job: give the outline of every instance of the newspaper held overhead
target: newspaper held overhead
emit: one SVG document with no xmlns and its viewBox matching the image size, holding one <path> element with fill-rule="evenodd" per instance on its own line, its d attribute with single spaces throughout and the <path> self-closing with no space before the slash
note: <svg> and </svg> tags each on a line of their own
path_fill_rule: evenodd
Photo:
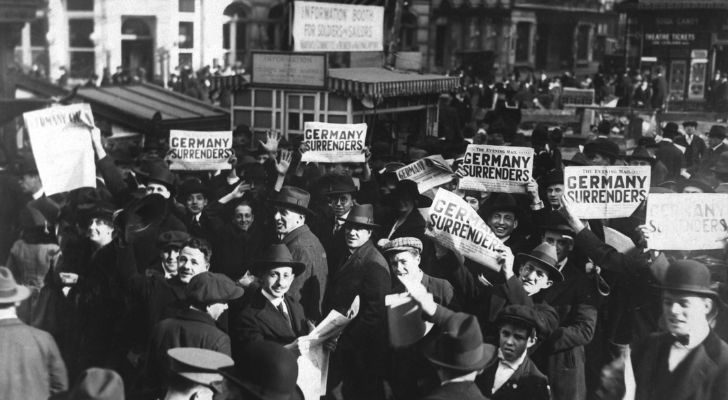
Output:
<svg viewBox="0 0 728 400">
<path fill-rule="evenodd" d="M 534 152 L 532 148 L 522 147 L 482 145 L 476 145 L 470 144 L 467 148 L 461 168 L 465 170 L 465 175 L 459 182 L 458 188 L 462 190 L 471 190 L 492 192 L 521 193 L 526 193 L 526 183 L 531 179 L 532 175 Z"/>
<path fill-rule="evenodd" d="M 728 233 L 728 194 L 704 193 L 672 193 L 658 194 L 654 193 L 649 195 L 647 202 L 646 225 L 650 231 L 648 243 L 648 248 L 656 250 L 699 250 L 722 249 L 725 245 L 725 239 Z"/>
<path fill-rule="evenodd" d="M 473 208 L 458 196 L 440 187 L 437 192 L 430 208 L 427 223 L 428 227 L 426 234 L 443 246 L 460 253 L 464 256 L 492 270 L 500 270 L 500 266 L 497 261 L 498 252 L 510 253 L 510 249 L 501 242 Z"/>
<path fill-rule="evenodd" d="M 48 195 L 64 192 L 83 187 L 96 187 L 96 174 L 94 155 L 91 139 L 91 131 L 94 127 L 94 121 L 90 104 L 74 104 L 66 106 L 55 107 L 24 113 L 23 117 L 44 191 Z"/>
<path fill-rule="evenodd" d="M 651 167 L 647 166 L 570 166 L 565 168 L 564 175 L 564 195 L 573 202 L 574 213 L 578 218 L 587 219 L 603 219 L 629 217 L 648 196 L 650 185 L 650 175 Z"/>
<path fill-rule="evenodd" d="M 172 130 L 170 132 L 169 144 L 170 148 L 166 158 L 171 161 L 170 170 L 215 170 L 232 169 L 229 161 L 230 157 L 235 154 L 232 148 L 232 131 L 194 131 Z"/>
<path fill-rule="evenodd" d="M 396 173 L 398 180 L 411 180 L 417 183 L 419 193 L 423 193 L 435 187 L 440 186 L 453 180 L 453 172 L 450 166 L 441 155 L 432 155 L 416 161 L 397 170 Z"/>
<path fill-rule="evenodd" d="M 295 1 L 292 26 L 293 46 L 295 52 L 329 52 L 334 51 L 357 52 L 376 52 L 383 51 L 384 7 L 378 6 L 367 6 L 316 2 L 310 1 Z"/>
<path fill-rule="evenodd" d="M 305 122 L 303 143 L 305 151 L 302 156 L 301 161 L 306 162 L 333 163 L 360 163 L 365 162 L 365 143 L 367 131 L 367 124 L 335 124 L 319 122 Z"/>
<path fill-rule="evenodd" d="M 309 350 L 297 359 L 299 370 L 297 384 L 304 394 L 304 399 L 318 399 L 326 394 L 328 371 L 330 355 L 328 350 L 324 346 L 325 342 L 339 337 L 348 324 L 358 315 L 360 299 L 357 295 L 345 316 L 333 309 L 305 338 L 309 340 Z"/>
</svg>

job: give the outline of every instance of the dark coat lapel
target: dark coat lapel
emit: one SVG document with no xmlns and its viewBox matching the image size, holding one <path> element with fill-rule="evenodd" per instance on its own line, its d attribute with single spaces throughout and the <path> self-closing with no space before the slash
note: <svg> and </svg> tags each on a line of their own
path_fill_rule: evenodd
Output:
<svg viewBox="0 0 728 400">
<path fill-rule="evenodd" d="M 711 355 L 716 355 L 716 352 L 720 352 L 719 339 L 711 332 L 704 342 L 692 351 L 688 355 L 677 367 L 673 372 L 671 376 L 669 387 L 668 397 L 673 400 L 682 400 L 691 398 L 695 391 L 703 386 L 703 382 L 718 366 L 711 357 Z"/>
<path fill-rule="evenodd" d="M 271 332 L 275 332 L 281 336 L 296 336 L 295 332 L 292 331 L 285 319 L 280 313 L 262 293 L 258 292 L 251 305 L 251 306 L 257 310 L 256 316 L 262 325 L 267 326 Z M 294 315 L 290 315 L 290 316 L 295 328 L 295 319 Z M 291 308 L 287 302 L 289 313 L 292 313 Z"/>
</svg>

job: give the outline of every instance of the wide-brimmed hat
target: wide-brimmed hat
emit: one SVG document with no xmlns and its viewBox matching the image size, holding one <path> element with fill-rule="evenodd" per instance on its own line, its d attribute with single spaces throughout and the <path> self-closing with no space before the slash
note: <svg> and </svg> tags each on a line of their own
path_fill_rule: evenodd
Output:
<svg viewBox="0 0 728 400">
<path fill-rule="evenodd" d="M 179 188 L 179 195 L 184 198 L 185 197 L 195 193 L 202 193 L 205 197 L 209 197 L 209 189 L 197 178 L 189 178 L 182 183 Z"/>
<path fill-rule="evenodd" d="M 344 175 L 332 175 L 334 174 L 322 177 L 322 181 L 324 185 L 323 190 L 323 194 L 328 196 L 329 195 L 338 194 L 353 193 L 357 192 L 357 188 L 353 180 L 350 176 Z"/>
<path fill-rule="evenodd" d="M 627 156 L 626 159 L 628 162 L 634 160 L 648 161 L 650 164 L 654 164 L 657 160 L 645 147 L 639 146 L 634 149 L 631 155 Z"/>
<path fill-rule="evenodd" d="M 703 263 L 692 260 L 676 260 L 670 262 L 665 272 L 663 280 L 657 286 L 663 290 L 687 293 L 710 297 L 717 300 L 719 298 L 718 293 L 711 288 L 711 275 L 709 270 Z"/>
<path fill-rule="evenodd" d="M 679 129 L 678 125 L 674 122 L 669 122 L 665 124 L 665 125 L 661 130 L 662 136 L 670 139 L 674 137 L 679 134 Z"/>
<path fill-rule="evenodd" d="M 89 209 L 85 210 L 79 210 L 79 216 L 83 223 L 90 223 L 92 219 L 97 218 L 112 223 L 116 209 L 114 205 L 108 202 L 102 200 L 95 203 Z"/>
<path fill-rule="evenodd" d="M 481 329 L 475 316 L 463 313 L 455 313 L 447 319 L 440 328 L 442 333 L 431 343 L 425 348 L 425 356 L 433 364 L 453 370 L 468 372 L 481 370 L 491 361 L 497 349 L 493 346 L 483 343 Z"/>
<path fill-rule="evenodd" d="M 576 152 L 572 157 L 570 160 L 562 160 L 563 164 L 566 166 L 585 166 L 589 164 L 589 161 L 586 156 L 583 152 Z"/>
<path fill-rule="evenodd" d="M 547 243 L 542 243 L 532 250 L 530 254 L 522 253 L 518 253 L 515 260 L 519 268 L 527 261 L 533 261 L 549 272 L 549 276 L 554 283 L 563 281 L 564 277 L 557 267 L 557 255 L 555 246 L 553 246 Z"/>
<path fill-rule="evenodd" d="M 711 178 L 707 176 L 695 176 L 688 179 L 682 179 L 677 182 L 676 192 L 682 193 L 685 188 L 690 186 L 698 188 L 704 193 L 715 193 L 715 188 L 720 182 Z"/>
<path fill-rule="evenodd" d="M 289 350 L 277 343 L 270 341 L 261 341 L 245 345 L 240 353 L 240 363 L 236 365 L 237 369 L 232 371 L 220 369 L 224 375 L 258 400 L 297 400 L 302 397 L 296 383 L 298 376 L 298 366 L 296 356 Z"/>
<path fill-rule="evenodd" d="M 404 180 L 398 182 L 396 187 L 391 195 L 393 200 L 408 198 L 413 200 L 416 208 L 421 208 L 430 207 L 433 200 L 419 193 L 419 190 L 416 182 L 409 180 Z"/>
<path fill-rule="evenodd" d="M 726 127 L 725 127 L 721 125 L 712 125 L 707 136 L 710 138 L 710 137 L 714 138 L 718 138 L 722 140 L 726 138 L 727 132 Z"/>
<path fill-rule="evenodd" d="M 344 221 L 344 224 L 349 224 L 363 226 L 370 228 L 377 228 L 381 226 L 374 222 L 374 209 L 372 204 L 362 204 L 360 205 L 354 205 L 345 219 L 343 217 L 338 219 Z"/>
<path fill-rule="evenodd" d="M 232 367 L 235 363 L 230 357 L 222 353 L 216 351 L 205 349 L 189 347 L 180 347 L 167 350 L 170 361 L 170 370 L 188 380 L 211 388 L 217 391 L 217 388 L 214 383 L 223 381 L 223 376 L 218 370 L 222 368 Z"/>
<path fill-rule="evenodd" d="M 280 267 L 291 267 L 295 275 L 300 275 L 305 269 L 305 264 L 294 260 L 290 251 L 285 244 L 273 244 L 266 249 L 260 258 L 254 261 L 252 267 L 253 273 L 257 275 L 270 269 Z"/>
<path fill-rule="evenodd" d="M 175 175 L 170 171 L 168 166 L 164 160 L 158 159 L 151 160 L 148 160 L 138 168 L 134 169 L 135 173 L 148 183 L 158 183 L 164 185 L 171 191 L 174 187 L 176 180 Z"/>
<path fill-rule="evenodd" d="M 543 318 L 539 315 L 539 311 L 532 306 L 517 304 L 513 304 L 505 307 L 499 312 L 495 321 L 498 326 L 509 322 L 528 329 L 532 328 L 536 330 L 538 336 L 542 336 L 546 334 L 548 330 L 543 321 Z"/>
<path fill-rule="evenodd" d="M 17 284 L 9 268 L 0 266 L 0 304 L 13 304 L 27 299 L 30 295 L 30 291 L 27 287 Z"/>
<path fill-rule="evenodd" d="M 299 213 L 311 215 L 312 211 L 308 208 L 310 200 L 310 193 L 297 187 L 291 186 L 283 186 L 281 189 L 271 201 L 273 205 L 287 208 Z"/>
<path fill-rule="evenodd" d="M 601 154 L 602 155 L 611 158 L 618 158 L 620 151 L 619 146 L 614 142 L 608 139 L 602 138 L 598 138 L 593 141 L 588 143 L 584 147 L 584 154 L 587 155 L 591 153 Z"/>
</svg>

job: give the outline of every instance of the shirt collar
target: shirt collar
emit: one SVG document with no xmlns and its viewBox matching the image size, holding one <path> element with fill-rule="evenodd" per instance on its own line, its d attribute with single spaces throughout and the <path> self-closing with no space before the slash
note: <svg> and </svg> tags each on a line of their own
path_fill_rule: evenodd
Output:
<svg viewBox="0 0 728 400">
<path fill-rule="evenodd" d="M 563 271 L 562 270 L 565 266 L 568 261 L 568 257 L 564 258 L 561 262 L 558 262 L 558 267 L 559 271 Z"/>
<path fill-rule="evenodd" d="M 710 326 L 707 324 L 703 324 L 692 329 L 688 337 L 688 342 L 685 346 L 677 342 L 672 346 L 681 349 L 686 349 L 690 350 L 700 345 L 707 337 L 710 333 Z"/>
<path fill-rule="evenodd" d="M 35 200 L 40 199 L 44 194 L 44 189 L 42 188 L 37 191 L 38 192 L 33 193 L 32 198 Z"/>
<path fill-rule="evenodd" d="M 524 351 L 522 355 L 517 359 L 514 361 L 509 361 L 505 360 L 502 353 L 500 349 L 498 351 L 498 356 L 500 364 L 513 370 L 517 370 L 524 361 L 527 356 L 528 351 Z"/>
<path fill-rule="evenodd" d="M 717 150 L 717 148 L 721 146 L 723 143 L 724 142 L 720 142 L 719 144 L 713 147 L 712 148 L 713 151 Z"/>
<path fill-rule="evenodd" d="M 261 292 L 266 299 L 275 307 L 278 308 L 282 302 L 283 302 L 284 298 L 277 298 L 273 296 L 264 289 L 261 289 Z"/>
</svg>

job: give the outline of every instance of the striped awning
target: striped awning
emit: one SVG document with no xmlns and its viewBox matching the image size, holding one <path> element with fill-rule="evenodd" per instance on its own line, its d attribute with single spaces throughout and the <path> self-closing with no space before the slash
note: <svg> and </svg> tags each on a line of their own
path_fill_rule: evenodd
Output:
<svg viewBox="0 0 728 400">
<path fill-rule="evenodd" d="M 445 93 L 457 89 L 460 85 L 460 78 L 438 75 L 429 75 L 394 71 L 383 68 L 338 68 L 329 70 L 328 83 L 328 91 L 349 97 L 362 98 L 366 96 L 377 98 Z"/>
<path fill-rule="evenodd" d="M 217 90 L 222 89 L 229 90 L 234 92 L 239 91 L 243 89 L 248 86 L 249 80 L 243 75 L 230 75 L 228 76 L 215 76 L 211 78 L 211 90 Z"/>
</svg>

